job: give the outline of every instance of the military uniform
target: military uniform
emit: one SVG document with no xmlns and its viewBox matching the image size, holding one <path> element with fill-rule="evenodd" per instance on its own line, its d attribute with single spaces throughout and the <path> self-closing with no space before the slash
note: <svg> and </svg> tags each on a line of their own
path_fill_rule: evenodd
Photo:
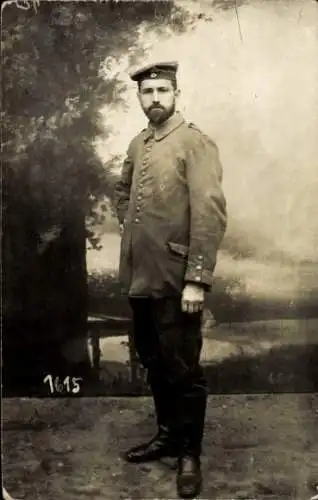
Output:
<svg viewBox="0 0 318 500">
<path fill-rule="evenodd" d="M 124 226 L 121 244 L 120 277 L 133 309 L 135 345 L 141 361 L 148 371 L 148 380 L 153 392 L 159 429 L 167 429 L 171 440 L 185 453 L 200 456 L 206 403 L 206 386 L 199 360 L 202 346 L 201 325 L 201 312 L 189 314 L 181 311 L 181 297 L 185 284 L 193 282 L 207 289 L 211 287 L 217 252 L 226 227 L 226 204 L 222 189 L 222 170 L 216 145 L 194 125 L 186 122 L 177 111 L 160 126 L 146 128 L 131 141 L 123 167 L 121 177 L 116 186 L 115 198 L 119 222 Z M 148 68 L 150 78 L 157 76 L 156 68 Z"/>
<path fill-rule="evenodd" d="M 119 221 L 124 224 L 124 232 L 121 245 L 120 278 L 130 296 L 145 296 L 155 298 L 178 295 L 182 292 L 185 282 L 193 282 L 204 285 L 207 289 L 211 286 L 217 251 L 223 236 L 226 222 L 225 203 L 221 185 L 222 177 L 222 170 L 216 145 L 193 125 L 186 123 L 180 114 L 176 113 L 160 129 L 152 130 L 150 126 L 133 139 L 128 149 L 128 154 L 123 166 L 122 176 L 116 188 L 117 209 Z"/>
</svg>

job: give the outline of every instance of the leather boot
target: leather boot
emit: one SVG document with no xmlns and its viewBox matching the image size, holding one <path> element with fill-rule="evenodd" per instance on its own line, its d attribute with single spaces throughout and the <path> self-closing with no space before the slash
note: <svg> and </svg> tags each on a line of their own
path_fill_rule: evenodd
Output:
<svg viewBox="0 0 318 500">
<path fill-rule="evenodd" d="M 182 449 L 178 460 L 177 487 L 178 494 L 180 498 L 194 498 L 200 493 L 202 485 L 202 479 L 200 463 L 201 447 L 203 436 L 206 407 L 207 393 L 205 387 L 201 386 L 195 386 L 189 391 L 181 396 L 179 402 L 179 423 L 182 435 Z"/>
<path fill-rule="evenodd" d="M 180 445 L 175 432 L 174 413 L 174 398 L 171 397 L 171 392 L 168 387 L 160 386 L 149 378 L 149 383 L 152 390 L 158 428 L 158 432 L 155 437 L 148 442 L 135 447 L 126 452 L 124 456 L 125 459 L 130 462 L 138 463 L 156 460 L 167 456 L 174 457 L 179 456 L 180 449 Z"/>
<path fill-rule="evenodd" d="M 169 392 L 163 392 L 162 388 L 158 388 L 155 384 L 150 384 L 152 392 L 153 398 L 158 429 L 162 426 L 165 427 L 169 427 L 170 422 L 171 418 L 171 410 L 172 412 L 171 404 L 171 400 L 169 396 Z"/>
<path fill-rule="evenodd" d="M 164 457 L 168 456 L 173 457 L 177 457 L 179 453 L 179 450 L 175 443 L 171 439 L 168 428 L 161 426 L 156 436 L 148 442 L 135 447 L 127 451 L 124 455 L 124 459 L 129 462 L 135 463 L 139 463 L 157 460 Z"/>
<path fill-rule="evenodd" d="M 202 481 L 202 477 L 200 463 L 200 458 L 196 456 L 184 455 L 178 458 L 177 486 L 177 491 L 180 498 L 185 499 L 192 499 L 199 495 L 201 491 Z"/>
</svg>

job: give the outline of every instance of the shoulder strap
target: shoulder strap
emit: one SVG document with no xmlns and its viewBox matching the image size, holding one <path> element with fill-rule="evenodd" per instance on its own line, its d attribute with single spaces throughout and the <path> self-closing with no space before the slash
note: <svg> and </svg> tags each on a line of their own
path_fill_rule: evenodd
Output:
<svg viewBox="0 0 318 500">
<path fill-rule="evenodd" d="M 190 122 L 189 124 L 188 122 L 188 127 L 196 131 L 197 132 L 210 143 L 216 146 L 216 144 L 214 140 L 207 134 L 200 129 L 197 125 L 192 122 Z"/>
<path fill-rule="evenodd" d="M 189 122 L 188 125 L 188 127 L 196 130 L 202 133 L 200 129 L 192 122 Z"/>
</svg>

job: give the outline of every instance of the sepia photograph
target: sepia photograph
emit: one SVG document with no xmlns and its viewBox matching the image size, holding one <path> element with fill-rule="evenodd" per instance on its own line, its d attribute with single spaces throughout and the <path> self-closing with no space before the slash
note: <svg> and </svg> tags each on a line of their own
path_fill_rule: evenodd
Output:
<svg viewBox="0 0 318 500">
<path fill-rule="evenodd" d="M 110 0 L 93 1 L 17 0 L 2 5 L 2 262 L 2 495 L 7 500 L 143 499 L 262 500 L 318 500 L 318 492 L 318 282 L 318 2 L 314 0 Z"/>
</svg>

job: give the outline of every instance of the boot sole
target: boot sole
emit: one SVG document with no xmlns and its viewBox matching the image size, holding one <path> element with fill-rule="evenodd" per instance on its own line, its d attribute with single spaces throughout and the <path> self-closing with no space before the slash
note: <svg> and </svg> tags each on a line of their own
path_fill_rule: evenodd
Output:
<svg viewBox="0 0 318 500">
<path fill-rule="evenodd" d="M 123 455 L 123 459 L 127 462 L 132 463 L 145 463 L 150 462 L 159 461 L 164 458 L 177 458 L 179 453 L 175 452 L 169 452 L 155 456 L 152 456 L 140 458 L 134 457 L 128 457 L 127 455 Z"/>
</svg>

